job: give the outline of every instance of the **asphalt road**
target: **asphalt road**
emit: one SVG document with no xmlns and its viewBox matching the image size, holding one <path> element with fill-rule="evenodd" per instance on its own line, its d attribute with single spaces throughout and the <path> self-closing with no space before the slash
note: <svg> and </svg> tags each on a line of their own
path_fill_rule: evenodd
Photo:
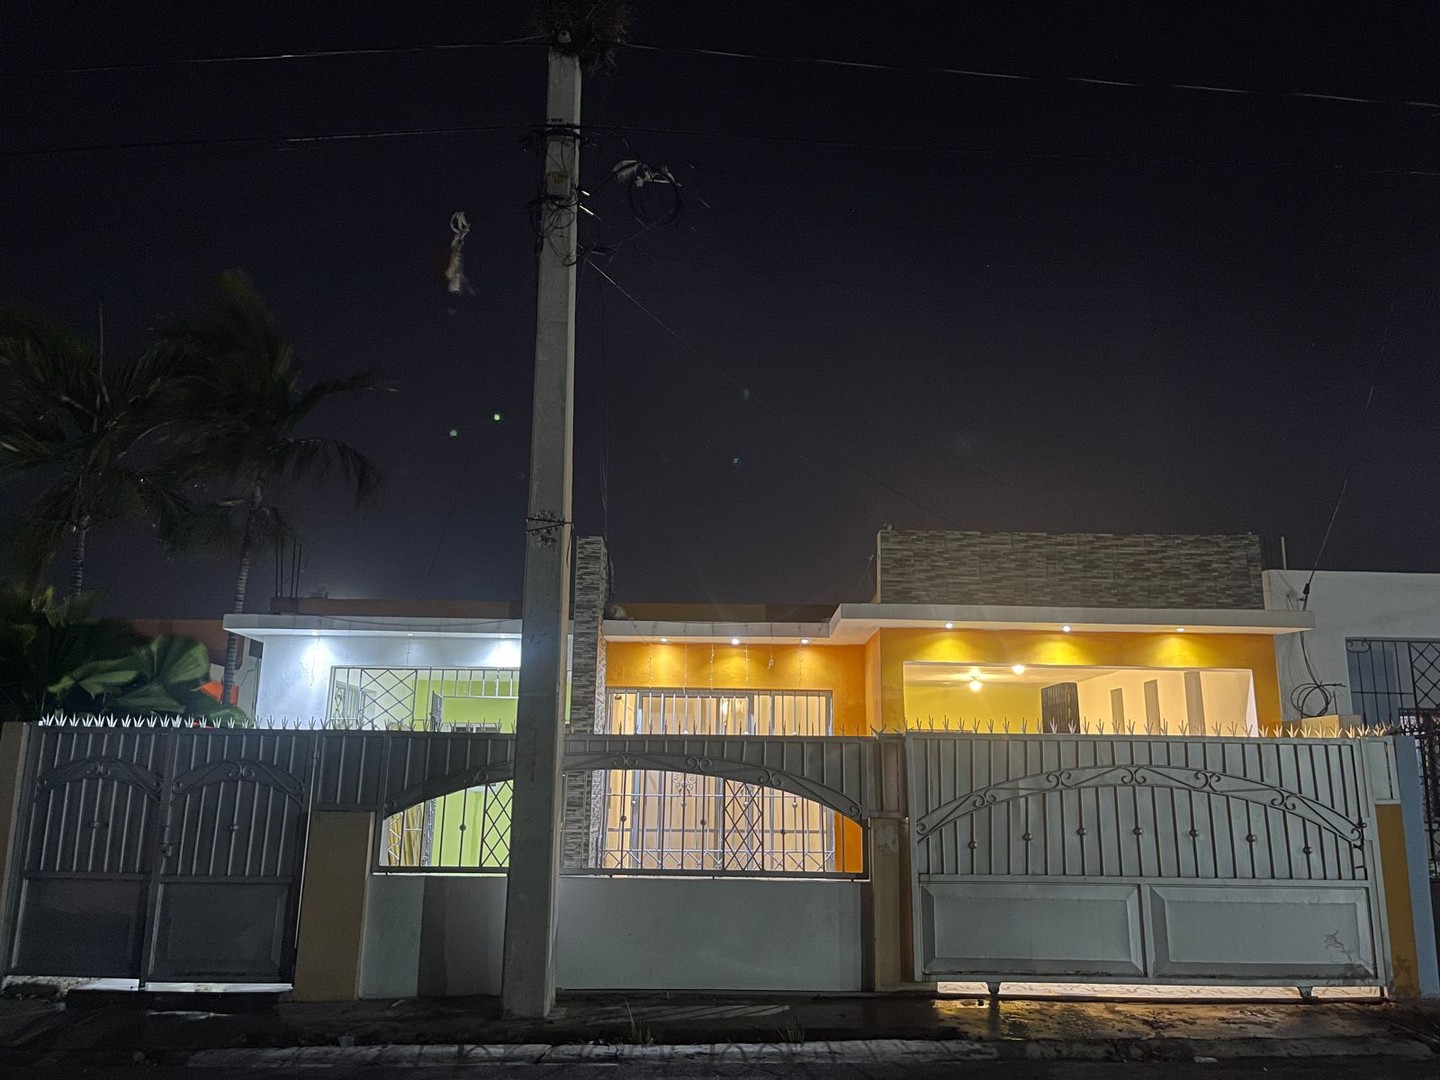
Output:
<svg viewBox="0 0 1440 1080">
<path fill-rule="evenodd" d="M 930 1080 L 1113 1080 L 1280 1080 L 1434 1080 L 1440 1073 L 1440 1060 L 1404 1060 L 1359 1056 L 1344 1058 L 1260 1059 L 1209 1062 L 1095 1063 L 1044 1061 L 896 1063 L 866 1063 L 862 1065 L 806 1064 L 705 1065 L 688 1062 L 626 1064 L 612 1063 L 471 1065 L 453 1067 L 377 1066 L 306 1068 L 302 1075 L 315 1080 L 579 1080 L 728 1080 L 752 1077 L 782 1080 L 863 1080 L 870 1078 Z M 76 1067 L 72 1065 L 61 1068 L 23 1067 L 7 1073 L 13 1080 L 56 1080 L 82 1077 L 103 1080 L 144 1077 L 148 1080 L 249 1080 L 289 1072 L 279 1068 L 252 1068 Z"/>
</svg>

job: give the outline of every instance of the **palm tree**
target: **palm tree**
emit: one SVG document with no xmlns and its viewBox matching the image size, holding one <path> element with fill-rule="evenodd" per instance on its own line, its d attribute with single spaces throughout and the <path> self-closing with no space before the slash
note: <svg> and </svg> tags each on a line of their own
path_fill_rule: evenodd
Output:
<svg viewBox="0 0 1440 1080">
<path fill-rule="evenodd" d="M 107 363 L 78 335 L 48 315 L 14 309 L 0 310 L 0 379 L 5 387 L 0 412 L 0 484 L 27 473 L 47 476 L 47 486 L 22 514 L 13 535 L 11 553 L 19 579 L 36 582 L 61 546 L 71 543 L 71 596 L 83 591 L 88 539 L 93 528 L 122 521 L 147 520 L 169 539 L 186 513 L 186 502 L 174 486 L 134 462 L 147 438 L 166 422 L 160 410 L 161 389 L 167 385 L 168 360 L 155 349 L 136 359 Z"/>
<path fill-rule="evenodd" d="M 335 468 L 359 505 L 372 494 L 378 482 L 378 469 L 361 451 L 338 439 L 299 436 L 295 433 L 320 403 L 335 395 L 377 388 L 374 378 L 367 373 L 302 385 L 301 365 L 245 274 L 231 270 L 220 277 L 217 303 L 197 321 L 177 321 L 162 332 L 162 343 L 179 358 L 179 374 L 171 389 L 177 413 L 187 418 L 176 430 L 172 474 L 185 481 L 222 484 L 228 492 L 194 528 L 228 535 L 239 554 L 231 612 L 243 612 L 253 557 L 288 529 L 278 509 L 268 501 L 279 481 L 287 477 L 323 477 Z M 229 703 L 239 656 L 239 636 L 229 635 L 220 701 Z"/>
</svg>

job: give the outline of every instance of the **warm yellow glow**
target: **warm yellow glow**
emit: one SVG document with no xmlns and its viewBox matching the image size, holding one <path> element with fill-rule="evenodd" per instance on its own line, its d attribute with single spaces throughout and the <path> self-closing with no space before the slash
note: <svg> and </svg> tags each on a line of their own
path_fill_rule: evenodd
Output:
<svg viewBox="0 0 1440 1080">
<path fill-rule="evenodd" d="M 801 645 L 810 645 L 810 638 L 803 638 L 799 641 Z"/>
<path fill-rule="evenodd" d="M 738 646 L 740 643 L 740 639 L 736 638 L 732 638 L 730 642 L 731 646 Z"/>
<path fill-rule="evenodd" d="M 977 678 L 972 678 L 969 684 L 969 689 L 973 692 L 978 692 L 982 690 L 984 684 Z"/>
<path fill-rule="evenodd" d="M 1011 669 L 1014 674 L 1019 675 L 1023 674 L 1025 672 L 1026 668 L 1024 664 L 1014 664 Z"/>
<path fill-rule="evenodd" d="M 954 622 L 947 622 L 943 625 L 945 629 L 949 630 L 954 628 Z"/>
<path fill-rule="evenodd" d="M 969 670 L 969 674 L 972 679 L 979 679 L 981 674 L 979 667 L 971 667 Z"/>
<path fill-rule="evenodd" d="M 1180 633 L 1184 633 L 1186 630 L 1186 628 L 1182 626 L 1176 628 L 1176 632 Z"/>
<path fill-rule="evenodd" d="M 1066 624 L 1061 627 L 1062 632 L 1066 633 L 1070 633 L 1072 629 L 1070 625 Z"/>
<path fill-rule="evenodd" d="M 668 637 L 662 637 L 659 639 L 661 643 L 668 643 L 669 641 Z"/>
</svg>

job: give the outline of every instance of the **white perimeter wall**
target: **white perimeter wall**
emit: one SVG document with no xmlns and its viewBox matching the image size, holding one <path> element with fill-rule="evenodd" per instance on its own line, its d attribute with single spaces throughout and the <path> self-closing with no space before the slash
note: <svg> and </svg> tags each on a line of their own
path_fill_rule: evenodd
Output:
<svg viewBox="0 0 1440 1080">
<path fill-rule="evenodd" d="M 443 636 L 435 637 L 396 635 L 339 635 L 322 633 L 318 636 L 286 634 L 265 636 L 254 714 L 263 717 L 323 718 L 327 710 L 332 667 L 519 667 L 520 639 Z"/>
<path fill-rule="evenodd" d="M 557 923 L 557 985 L 562 989 L 746 990 L 844 992 L 862 989 L 861 882 L 826 880 L 568 877 L 560 880 Z M 367 910 L 360 994 L 372 998 L 499 993 L 505 899 L 504 876 L 437 875 L 372 875 Z"/>
<path fill-rule="evenodd" d="M 1341 714 L 1358 712 L 1350 699 L 1346 638 L 1440 639 L 1440 574 L 1321 571 L 1316 574 L 1311 589 L 1308 609 L 1316 618 L 1316 629 L 1302 632 L 1318 682 L 1338 683 L 1336 709 Z M 1278 636 L 1276 643 L 1277 665 L 1284 716 L 1289 721 L 1300 717 L 1289 701 L 1295 686 L 1311 681 L 1303 662 L 1300 643 L 1301 633 Z M 1298 610 L 1309 571 L 1272 569 L 1264 574 L 1267 607 L 1276 610 Z"/>
</svg>

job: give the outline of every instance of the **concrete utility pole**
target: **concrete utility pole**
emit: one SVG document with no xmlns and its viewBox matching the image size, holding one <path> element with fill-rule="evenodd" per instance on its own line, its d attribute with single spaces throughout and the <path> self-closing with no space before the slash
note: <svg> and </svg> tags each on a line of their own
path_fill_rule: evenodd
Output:
<svg viewBox="0 0 1440 1080">
<path fill-rule="evenodd" d="M 580 65 L 578 57 L 550 48 L 542 194 L 538 212 L 539 232 L 536 354 L 522 617 L 523 625 L 502 978 L 502 1008 L 507 1016 L 545 1018 L 553 1005 L 555 920 L 561 832 L 561 765 L 567 662 L 572 533 L 573 384 L 579 179 Z"/>
</svg>

